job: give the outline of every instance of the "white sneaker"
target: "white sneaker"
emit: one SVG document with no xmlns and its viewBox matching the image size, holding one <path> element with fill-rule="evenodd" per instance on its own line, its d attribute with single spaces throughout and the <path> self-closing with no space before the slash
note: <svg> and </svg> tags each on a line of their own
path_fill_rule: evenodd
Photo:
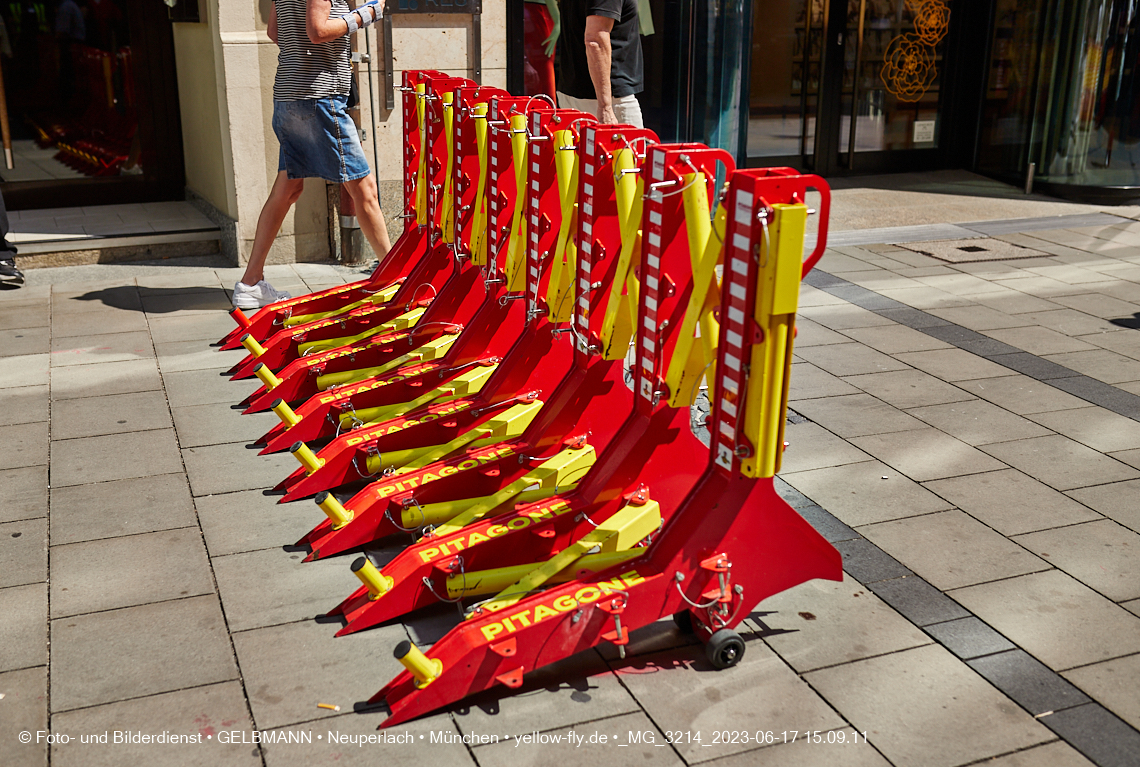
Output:
<svg viewBox="0 0 1140 767">
<path fill-rule="evenodd" d="M 251 309 L 263 307 L 273 303 L 291 298 L 291 295 L 287 292 L 275 290 L 267 281 L 262 280 L 251 286 L 239 281 L 235 285 L 233 295 L 233 305 L 240 309 Z"/>
</svg>

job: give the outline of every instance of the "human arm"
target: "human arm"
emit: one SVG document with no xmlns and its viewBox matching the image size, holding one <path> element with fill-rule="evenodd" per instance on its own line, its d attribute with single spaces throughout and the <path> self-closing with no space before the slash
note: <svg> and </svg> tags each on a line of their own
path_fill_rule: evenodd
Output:
<svg viewBox="0 0 1140 767">
<path fill-rule="evenodd" d="M 588 65 L 598 103 L 598 120 L 603 124 L 614 124 L 618 122 L 614 112 L 610 79 L 612 52 L 610 36 L 615 21 L 608 17 L 592 15 L 586 17 L 586 27 L 584 36 Z"/>
<path fill-rule="evenodd" d="M 274 2 L 271 6 L 271 13 L 267 25 L 267 34 L 272 41 L 276 44 L 278 44 L 277 26 L 276 7 Z"/>
<path fill-rule="evenodd" d="M 331 0 L 307 0 L 306 29 L 310 42 L 317 44 L 329 42 L 338 39 L 351 31 L 355 31 L 352 24 L 348 22 L 349 17 L 354 17 L 355 27 L 360 28 L 368 26 L 375 18 L 369 13 L 366 20 L 360 8 L 344 16 L 330 18 L 331 8 Z M 385 5 L 385 0 L 379 0 L 371 4 L 376 6 L 382 12 Z M 370 4 L 365 2 L 361 8 Z"/>
<path fill-rule="evenodd" d="M 547 39 L 543 41 L 544 51 L 547 57 L 553 57 L 557 42 L 560 36 L 561 19 L 557 0 L 545 0 L 545 4 L 553 23 L 553 29 L 552 33 Z"/>
</svg>

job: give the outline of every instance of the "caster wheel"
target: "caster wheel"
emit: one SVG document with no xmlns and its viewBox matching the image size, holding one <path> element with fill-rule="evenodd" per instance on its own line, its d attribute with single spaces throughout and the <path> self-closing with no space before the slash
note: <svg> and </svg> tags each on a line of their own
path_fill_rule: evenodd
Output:
<svg viewBox="0 0 1140 767">
<path fill-rule="evenodd" d="M 691 634 L 695 633 L 692 615 L 688 610 L 683 610 L 672 615 L 673 622 L 682 634 Z"/>
<path fill-rule="evenodd" d="M 706 656 L 712 665 L 718 669 L 725 669 L 736 665 L 742 659 L 746 648 L 743 640 L 737 633 L 729 629 L 720 629 L 710 637 L 705 647 Z"/>
</svg>

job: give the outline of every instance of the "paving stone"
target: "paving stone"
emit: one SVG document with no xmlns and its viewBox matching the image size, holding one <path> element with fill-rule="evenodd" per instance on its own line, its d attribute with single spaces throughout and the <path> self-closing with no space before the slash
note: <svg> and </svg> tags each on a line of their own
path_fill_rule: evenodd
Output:
<svg viewBox="0 0 1140 767">
<path fill-rule="evenodd" d="M 331 611 L 339 602 L 352 594 L 361 585 L 349 569 L 353 557 L 343 557 L 304 563 L 304 553 L 288 553 L 276 548 L 212 558 L 212 564 L 230 629 L 235 632 L 313 618 Z"/>
<path fill-rule="evenodd" d="M 186 477 L 179 473 L 56 488 L 51 489 L 52 513 L 50 519 L 51 543 L 58 545 L 194 526 L 196 521 Z"/>
<path fill-rule="evenodd" d="M 236 326 L 227 312 L 218 312 L 207 315 L 149 315 L 149 325 L 152 338 L 157 343 L 166 343 L 199 340 L 211 343 L 216 342 Z"/>
<path fill-rule="evenodd" d="M 155 347 L 160 369 L 164 375 L 173 372 L 181 372 L 197 370 L 216 370 L 220 374 L 244 359 L 247 353 L 244 348 L 223 351 L 201 340 L 156 343 Z M 255 389 L 257 385 L 256 379 L 245 382 L 248 386 L 247 394 Z"/>
<path fill-rule="evenodd" d="M 0 623 L 0 647 L 5 648 L 0 655 L 0 672 L 45 665 L 48 661 L 47 644 L 47 583 L 33 583 L 0 589 L 0 614 L 5 617 Z M 0 686 L 0 692 L 6 691 Z"/>
<path fill-rule="evenodd" d="M 1070 491 L 1066 494 L 1136 532 L 1140 532 L 1140 504 L 1135 503 L 1136 493 L 1140 491 L 1140 480 L 1116 483 Z"/>
<path fill-rule="evenodd" d="M 1018 373 L 1026 375 L 1039 380 L 1048 380 L 1060 378 L 1081 376 L 1078 372 L 1040 357 L 1022 351 L 1021 353 L 1005 354 L 987 357 L 992 361 Z"/>
<path fill-rule="evenodd" d="M 923 428 L 922 422 L 894 408 L 867 394 L 831 397 L 796 402 L 797 411 L 841 437 L 846 438 Z"/>
<path fill-rule="evenodd" d="M 278 496 L 266 496 L 260 489 L 202 497 L 195 500 L 195 504 L 208 551 L 212 557 L 271 548 L 280 552 L 281 546 L 292 545 L 321 521 L 324 516 L 310 499 L 278 505 Z"/>
<path fill-rule="evenodd" d="M 938 308 L 969 305 L 975 302 L 967 298 L 956 296 L 945 291 L 930 287 L 919 288 L 885 289 L 881 292 L 888 297 L 901 302 L 910 307 L 921 310 L 930 310 Z"/>
<path fill-rule="evenodd" d="M 918 278 L 920 282 L 955 295 L 975 295 L 990 292 L 1001 292 L 1001 288 L 996 286 L 990 281 L 968 274 L 959 273 L 948 275 L 934 275 L 926 277 Z"/>
<path fill-rule="evenodd" d="M 1069 336 L 1082 336 L 1114 332 L 1119 332 L 1119 328 L 1107 321 L 1076 310 L 1064 308 L 1059 308 L 1051 311 L 1035 312 L 1019 315 L 1030 324 L 1044 327 Z"/>
<path fill-rule="evenodd" d="M 806 735 L 800 734 L 793 740 L 788 732 L 788 742 L 782 742 L 783 733 L 775 733 L 777 744 L 708 762 L 709 767 L 752 767 L 758 764 L 786 767 L 818 767 L 821 758 L 820 747 L 827 749 L 825 756 L 828 767 L 886 767 L 890 764 L 870 745 L 866 744 L 861 733 L 847 727 L 828 733 L 820 733 L 820 742 L 812 742 Z"/>
<path fill-rule="evenodd" d="M 53 487 L 60 487 L 181 472 L 182 464 L 175 441 L 173 428 L 158 430 L 64 440 L 52 444 L 51 474 Z"/>
<path fill-rule="evenodd" d="M 1140 598 L 1140 557 L 1140 535 L 1108 519 L 1018 536 L 1016 542 L 1116 602 Z"/>
<path fill-rule="evenodd" d="M 522 686 L 516 690 L 497 686 L 464 700 L 464 705 L 454 713 L 455 723 L 463 734 L 493 733 L 513 736 L 589 723 L 587 729 L 592 728 L 594 721 L 630 713 L 641 713 L 638 704 L 596 652 L 587 650 L 525 675 Z M 621 731 L 624 740 L 627 732 Z"/>
<path fill-rule="evenodd" d="M 52 709 L 57 712 L 234 679 L 237 674 L 223 617 L 216 596 L 194 597 L 55 620 L 51 623 L 51 647 Z"/>
<path fill-rule="evenodd" d="M 1049 743 L 989 760 L 985 762 L 986 767 L 1093 767 L 1092 763 L 1063 741 L 1058 740 Z"/>
<path fill-rule="evenodd" d="M 1087 401 L 1131 418 L 1140 418 L 1140 396 L 1085 376 L 1056 379 L 1052 381 L 1056 387 Z"/>
<path fill-rule="evenodd" d="M 842 554 L 844 570 L 861 583 L 867 584 L 910 575 L 910 570 L 876 546 L 864 539 L 855 539 L 846 541 L 837 542 L 834 547 Z"/>
<path fill-rule="evenodd" d="M 1099 519 L 1099 515 L 1065 495 L 1013 469 L 928 482 L 924 486 L 1005 536 L 1064 526 Z M 1095 492 L 1095 487 L 1070 494 Z M 1134 513 L 1140 524 L 1140 510 Z"/>
<path fill-rule="evenodd" d="M 1042 717 L 1042 722 L 1100 767 L 1128 767 L 1135 764 L 1135 755 L 1140 752 L 1140 734 L 1115 716 L 1096 703 L 1089 704 L 1059 711 L 1048 717 Z"/>
<path fill-rule="evenodd" d="M 89 284 L 86 288 L 67 290 L 59 286 L 53 292 L 52 310 L 55 315 L 76 313 L 120 311 L 142 312 L 142 305 L 137 288 L 133 285 L 124 285 L 120 284 L 100 283 Z"/>
<path fill-rule="evenodd" d="M 805 307 L 814 306 L 839 305 L 847 303 L 841 299 L 811 285 L 806 281 L 802 281 L 800 287 L 800 293 L 798 305 L 801 309 Z M 813 274 L 819 270 L 813 270 Z"/>
<path fill-rule="evenodd" d="M 967 585 L 1048 569 L 1048 564 L 961 511 L 952 510 L 860 527 L 860 533 L 940 590 L 948 590 Z"/>
<path fill-rule="evenodd" d="M 156 359 L 142 359 L 77 366 L 56 367 L 51 370 L 51 395 L 53 401 L 150 391 L 162 390 L 162 380 L 159 376 Z"/>
<path fill-rule="evenodd" d="M 756 730 L 761 723 L 764 730 L 825 730 L 843 726 L 845 722 L 769 648 L 759 641 L 747 642 L 744 658 L 727 674 L 708 673 L 713 667 L 703 657 L 693 660 L 691 651 L 684 649 L 630 659 L 614 668 L 622 681 L 649 716 L 662 730 L 710 733 L 715 730 Z M 675 749 L 689 763 L 749 750 L 749 744 L 734 743 L 709 745 L 707 736 L 703 743 L 676 743 Z"/>
<path fill-rule="evenodd" d="M 852 443 L 914 480 L 921 482 L 934 479 L 984 472 L 1004 468 L 1003 464 L 978 450 L 938 430 L 926 428 L 891 434 L 881 434 L 852 438 Z"/>
<path fill-rule="evenodd" d="M 969 400 L 975 397 L 961 389 L 920 371 L 914 370 L 898 371 L 846 377 L 846 381 L 893 406 L 901 409 Z"/>
<path fill-rule="evenodd" d="M 184 448 L 200 447 L 232 442 L 253 443 L 280 422 L 276 414 L 270 411 L 245 415 L 231 407 L 230 403 L 172 407 L 179 443 Z"/>
<path fill-rule="evenodd" d="M 57 618 L 213 593 L 214 589 L 209 564 L 199 530 L 194 527 L 76 543 L 52 547 L 52 618 Z"/>
<path fill-rule="evenodd" d="M 1106 349 L 1099 349 L 1095 351 L 1078 351 L 1065 354 L 1051 354 L 1047 359 L 1102 382 L 1114 384 L 1140 380 L 1140 361 Z"/>
<path fill-rule="evenodd" d="M 48 422 L 43 422 L 0 426 L 0 444 L 4 445 L 4 450 L 0 452 L 0 469 L 11 469 L 42 465 L 48 463 Z"/>
<path fill-rule="evenodd" d="M 102 313 L 95 319 L 88 313 L 70 314 L 64 313 L 54 318 L 51 327 L 52 338 L 59 338 L 81 336 L 91 336 L 93 331 L 103 334 L 113 334 L 135 332 L 148 332 L 147 316 L 141 312 L 117 311 Z"/>
<path fill-rule="evenodd" d="M 47 466 L 32 466 L 12 469 L 0 470 L 0 498 L 4 498 L 4 503 L 0 504 L 0 523 L 33 518 L 46 517 L 48 509 Z"/>
<path fill-rule="evenodd" d="M 867 731 L 868 740 L 896 766 L 949 767 L 1027 747 L 1052 739 L 1049 732 L 940 646 L 930 645 L 813 672 L 805 677 L 858 731 Z"/>
<path fill-rule="evenodd" d="M 48 420 L 48 385 L 0 389 L 0 426 L 39 422 Z"/>
<path fill-rule="evenodd" d="M 954 324 L 976 331 L 982 331 L 1001 328 L 1022 327 L 1035 324 L 1025 317 L 1008 314 L 990 307 L 973 305 L 975 306 L 951 307 L 931 310 L 931 314 Z"/>
<path fill-rule="evenodd" d="M 141 295 L 142 307 L 149 314 L 165 315 L 214 314 L 221 312 L 228 312 L 232 307 L 230 299 L 225 291 L 219 288 L 209 291 L 164 293 L 160 294 L 149 291 Z"/>
<path fill-rule="evenodd" d="M 958 657 L 966 660 L 1005 651 L 1015 649 L 1014 644 L 977 618 L 971 617 L 925 626 L 926 632 Z"/>
<path fill-rule="evenodd" d="M 1140 672 L 1140 655 L 1133 655 L 1066 671 L 1063 676 L 1113 713 L 1135 728 L 1140 729 L 1140 698 L 1136 694 L 1135 680 Z"/>
<path fill-rule="evenodd" d="M 1128 466 L 1074 441 L 1061 436 L 1046 436 L 1005 443 L 1000 443 L 982 446 L 982 450 L 1029 475 L 1059 490 L 1067 490 L 1140 477 L 1140 472 Z"/>
<path fill-rule="evenodd" d="M 804 348 L 797 348 L 796 355 L 802 359 L 815 365 L 834 375 L 845 376 L 905 369 L 905 365 L 884 354 L 861 344 L 848 343 Z"/>
<path fill-rule="evenodd" d="M 51 354 L 44 353 L 5 357 L 5 365 L 0 366 L 0 390 L 48 384 L 50 379 L 50 366 Z"/>
<path fill-rule="evenodd" d="M 4 563 L 0 570 L 0 588 L 35 583 L 41 583 L 47 580 L 47 520 L 43 518 L 28 519 L 0 524 L 0 562 Z"/>
<path fill-rule="evenodd" d="M 878 315 L 873 312 L 848 303 L 843 304 L 811 307 L 801 307 L 799 314 L 831 330 L 840 330 L 852 328 L 886 325 L 892 324 L 891 321 Z"/>
<path fill-rule="evenodd" d="M 114 334 L 78 336 L 52 339 L 51 348 L 51 366 L 55 367 L 153 358 L 155 353 L 148 332 L 128 332 Z"/>
<path fill-rule="evenodd" d="M 247 733 L 253 729 L 240 682 L 231 681 L 61 713 L 53 716 L 53 728 L 61 732 L 98 733 L 126 729 L 154 734 L 167 731 L 174 735 L 202 736 L 202 743 L 176 744 L 70 744 L 53 746 L 52 764 L 58 767 L 118 767 L 125 764 L 143 764 L 156 767 L 212 767 L 219 764 L 260 766 L 257 748 L 244 744 L 223 744 L 215 740 L 207 740 L 207 736 L 216 737 L 219 731 L 235 730 Z"/>
<path fill-rule="evenodd" d="M 972 353 L 984 356 L 1012 353 L 1019 351 L 1019 349 L 976 332 L 956 325 L 923 328 L 922 332 Z"/>
<path fill-rule="evenodd" d="M 850 394 L 857 394 L 859 390 L 840 379 L 807 362 L 801 362 L 793 365 L 791 374 L 790 397 L 792 401 Z"/>
<path fill-rule="evenodd" d="M 875 312 L 897 323 L 913 329 L 918 329 L 940 325 L 951 324 L 931 314 L 912 308 L 904 308 L 900 309 L 892 309 L 880 310 Z"/>
<path fill-rule="evenodd" d="M 786 477 L 787 481 L 849 525 L 862 525 L 948 509 L 953 506 L 896 471 L 877 461 L 867 461 L 840 466 L 801 472 Z"/>
<path fill-rule="evenodd" d="M 303 621 L 236 633 L 232 637 L 256 727 L 264 729 L 333 718 L 333 712 L 316 708 L 316 702 L 334 702 L 346 709 L 355 702 L 365 702 L 403 669 L 391 652 L 397 643 L 408 638 L 399 623 L 338 638 L 332 637 L 339 625 Z"/>
<path fill-rule="evenodd" d="M 813 504 L 808 506 L 795 508 L 797 512 L 822 536 L 831 543 L 843 540 L 851 540 L 861 537 L 857 532 L 830 513 L 818 506 Z"/>
<path fill-rule="evenodd" d="M 30 301 L 6 301 L 0 305 L 0 327 L 10 330 L 14 329 L 48 327 L 50 323 L 50 300 L 32 300 Z"/>
<path fill-rule="evenodd" d="M 921 626 L 957 619 L 969 616 L 969 612 L 960 605 L 936 589 L 920 577 L 910 575 L 869 584 L 869 588 L 878 596 L 915 624 Z"/>
<path fill-rule="evenodd" d="M 47 668 L 43 666 L 0 673 L 0 688 L 6 696 L 0 703 L 0 741 L 4 743 L 4 764 L 16 767 L 48 767 L 48 744 L 33 742 L 22 744 L 18 738 L 19 732 L 48 732 L 48 689 Z"/>
<path fill-rule="evenodd" d="M 1071 352 L 1096 350 L 1096 346 L 1041 326 L 986 330 L 983 334 L 1034 355 L 1057 354 Z"/>
<path fill-rule="evenodd" d="M 1064 300 L 1068 296 L 1081 293 L 1088 289 L 1082 286 L 1074 286 L 1042 276 L 995 281 L 995 285 L 1011 288 L 1034 296 L 1047 298 L 1058 303 L 1069 306 Z"/>
<path fill-rule="evenodd" d="M 193 495 L 200 496 L 244 490 L 273 487 L 292 472 L 299 465 L 289 452 L 259 457 L 256 450 L 249 448 L 243 443 L 229 444 L 187 449 L 182 452 Z"/>
<path fill-rule="evenodd" d="M 857 284 L 843 286 L 836 286 L 829 288 L 829 292 L 857 306 L 872 311 L 906 308 L 903 304 L 874 291 L 880 288 L 870 289 Z M 879 287 L 910 287 L 921 287 L 921 284 L 909 279 L 900 277 L 883 269 L 881 272 L 862 272 L 868 275 L 887 275 L 886 280 L 880 280 L 887 283 Z"/>
<path fill-rule="evenodd" d="M 0 329 L 0 358 L 34 355 L 48 353 L 51 335 L 49 329 L 45 327 L 38 328 Z"/>
<path fill-rule="evenodd" d="M 815 505 L 813 501 L 805 496 L 779 476 L 774 478 L 774 487 L 778 495 L 782 498 L 794 508 L 798 509 L 809 506 Z"/>
<path fill-rule="evenodd" d="M 1029 295 L 1020 291 L 1010 289 L 1003 291 L 972 296 L 970 297 L 978 303 L 1008 314 L 1016 314 L 1030 312 L 1044 312 L 1061 308 L 1058 304 L 1040 297 Z"/>
<path fill-rule="evenodd" d="M 796 316 L 795 325 L 795 349 L 823 345 L 841 343 L 847 343 L 851 340 L 846 336 L 825 327 L 805 317 Z"/>
<path fill-rule="evenodd" d="M 236 405 L 249 394 L 251 387 L 248 381 L 230 381 L 228 377 L 220 376 L 216 369 L 194 371 L 165 373 L 162 377 L 168 400 L 172 408 L 186 407 L 207 404 L 219 404 Z M 240 414 L 241 410 L 234 410 L 235 415 Z"/>
<path fill-rule="evenodd" d="M 135 393 L 67 400 L 54 403 L 52 409 L 52 439 L 56 440 L 162 429 L 168 429 L 171 425 L 170 410 L 162 391 L 145 391 Z"/>
<path fill-rule="evenodd" d="M 817 424 L 805 423 L 786 425 L 784 439 L 789 444 L 783 453 L 781 473 L 788 474 L 799 471 L 858 462 L 867 460 L 867 455 Z"/>
<path fill-rule="evenodd" d="M 521 744 L 512 739 L 473 748 L 472 752 L 481 767 L 555 767 L 575 763 L 604 764 L 616 767 L 633 767 L 647 764 L 668 766 L 685 764 L 667 744 L 666 736 L 645 713 L 639 712 L 600 720 L 571 728 L 556 728 L 548 734 L 561 740 L 556 744 Z M 606 743 L 574 745 L 568 740 L 571 729 L 579 737 L 606 736 Z M 643 742 L 629 742 L 629 733 L 642 733 Z"/>
<path fill-rule="evenodd" d="M 952 597 L 1021 647 L 1055 670 L 1062 670 L 1140 651 L 1140 619 L 1124 610 L 1066 574 L 1055 569 L 996 582 L 967 587 L 953 592 Z"/>
<path fill-rule="evenodd" d="M 848 574 L 842 582 L 814 580 L 767 598 L 759 606 L 765 640 L 793 669 L 800 673 L 930 643 L 929 638 Z"/>
<path fill-rule="evenodd" d="M 1116 299 L 1099 292 L 1082 292 L 1082 293 L 1064 296 L 1053 299 L 1056 303 L 1096 317 L 1108 318 L 1129 316 L 1137 311 L 1137 305 Z"/>
<path fill-rule="evenodd" d="M 908 409 L 908 413 L 968 444 L 974 446 L 1039 436 L 1050 435 L 1050 430 L 984 400 L 972 400 Z"/>
<path fill-rule="evenodd" d="M 949 345 L 926 334 L 902 325 L 889 325 L 881 327 L 847 329 L 843 331 L 844 335 L 876 350 L 891 355 L 902 353 L 952 348 Z"/>
<path fill-rule="evenodd" d="M 984 378 L 991 378 L 1008 376 L 1010 371 L 1006 368 L 977 355 L 955 348 L 920 352 L 905 353 L 896 355 L 896 359 L 945 381 L 953 382 Z"/>
</svg>

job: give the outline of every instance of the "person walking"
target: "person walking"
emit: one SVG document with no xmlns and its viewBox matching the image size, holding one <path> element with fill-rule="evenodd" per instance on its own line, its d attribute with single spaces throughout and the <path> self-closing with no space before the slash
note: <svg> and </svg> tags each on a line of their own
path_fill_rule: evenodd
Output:
<svg viewBox="0 0 1140 767">
<path fill-rule="evenodd" d="M 275 0 L 267 31 L 280 50 L 274 86 L 273 129 L 280 143 L 279 170 L 259 218 L 246 271 L 234 289 L 233 304 L 240 309 L 253 309 L 291 297 L 285 292 L 275 290 L 264 278 L 264 261 L 288 211 L 301 195 L 305 178 L 314 177 L 341 184 L 353 199 L 362 232 L 381 260 L 392 247 L 378 197 L 377 185 L 362 148 L 356 129 L 346 110 L 351 78 L 348 35 L 377 21 L 382 15 L 385 0 L 372 0 L 351 11 L 346 0 Z"/>
<path fill-rule="evenodd" d="M 6 289 L 17 288 L 24 284 L 25 280 L 24 276 L 15 263 L 16 248 L 7 242 L 7 237 L 10 232 L 9 220 L 2 193 L 0 193 L 0 289 Z"/>
<path fill-rule="evenodd" d="M 596 115 L 602 124 L 623 123 L 643 128 L 643 118 L 636 94 L 642 91 L 644 78 L 637 0 L 561 0 L 560 64 L 558 82 L 558 102 L 560 107 L 576 109 Z"/>
</svg>

